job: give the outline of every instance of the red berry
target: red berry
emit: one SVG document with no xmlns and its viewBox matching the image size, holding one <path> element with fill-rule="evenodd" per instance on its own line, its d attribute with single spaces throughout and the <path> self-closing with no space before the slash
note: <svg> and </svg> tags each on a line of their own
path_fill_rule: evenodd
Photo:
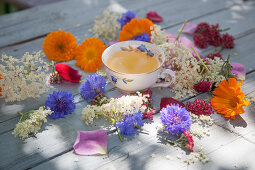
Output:
<svg viewBox="0 0 255 170">
<path fill-rule="evenodd" d="M 234 37 L 232 36 L 227 33 L 225 33 L 224 35 L 223 33 L 222 40 L 222 44 L 224 48 L 233 48 L 234 46 Z"/>
<path fill-rule="evenodd" d="M 205 38 L 200 34 L 195 33 L 194 35 L 193 33 L 193 37 L 194 43 L 197 47 L 202 48 L 207 48 L 208 46 L 208 44 Z"/>
<path fill-rule="evenodd" d="M 194 88 L 196 92 L 202 92 L 202 93 L 210 91 L 211 87 L 211 83 L 208 81 L 199 81 L 201 82 L 197 82 L 194 86 Z"/>
<path fill-rule="evenodd" d="M 204 99 L 197 99 L 193 102 L 188 102 L 186 105 L 186 107 L 187 111 L 188 111 L 196 115 L 201 116 L 199 115 L 204 115 L 208 116 L 214 113 L 212 106 L 210 102 L 206 103 Z"/>
</svg>

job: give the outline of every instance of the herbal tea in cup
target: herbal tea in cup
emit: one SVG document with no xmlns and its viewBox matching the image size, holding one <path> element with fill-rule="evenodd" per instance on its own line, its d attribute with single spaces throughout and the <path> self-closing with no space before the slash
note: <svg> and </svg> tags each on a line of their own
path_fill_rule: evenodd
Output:
<svg viewBox="0 0 255 170">
<path fill-rule="evenodd" d="M 135 41 L 131 40 L 129 41 L 120 42 L 110 46 L 103 52 L 102 59 L 104 66 L 105 71 L 108 78 L 114 85 L 123 91 L 129 93 L 145 90 L 149 88 L 156 87 L 168 87 L 172 85 L 175 80 L 175 73 L 171 70 L 167 69 L 163 69 L 162 66 L 165 60 L 165 56 L 162 50 L 157 46 L 153 44 L 141 41 Z M 157 80 L 161 80 L 161 78 L 167 76 L 169 81 L 157 83 Z"/>
<path fill-rule="evenodd" d="M 106 65 L 114 71 L 122 73 L 133 74 L 148 73 L 153 71 L 157 69 L 157 67 L 158 69 L 160 64 L 157 57 L 155 56 L 151 56 L 145 52 L 142 52 L 136 49 L 134 50 L 135 49 L 131 50 L 121 50 L 114 53 L 110 56 L 109 57 L 106 62 Z"/>
</svg>

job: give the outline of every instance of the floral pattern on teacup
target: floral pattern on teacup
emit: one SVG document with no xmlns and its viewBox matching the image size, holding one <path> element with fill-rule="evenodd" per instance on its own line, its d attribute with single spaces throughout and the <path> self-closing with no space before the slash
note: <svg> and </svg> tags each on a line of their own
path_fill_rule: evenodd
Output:
<svg viewBox="0 0 255 170">
<path fill-rule="evenodd" d="M 124 78 L 122 78 L 123 83 L 128 84 L 129 82 L 133 82 L 135 80 Z M 118 79 L 121 79 L 116 77 L 112 76 L 111 75 L 111 79 L 114 85 L 115 84 L 118 82 Z"/>
</svg>

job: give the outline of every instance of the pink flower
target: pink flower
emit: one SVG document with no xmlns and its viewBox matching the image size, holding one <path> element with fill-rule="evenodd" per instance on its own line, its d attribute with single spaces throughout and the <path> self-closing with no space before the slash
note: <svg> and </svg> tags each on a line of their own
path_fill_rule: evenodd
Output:
<svg viewBox="0 0 255 170">
<path fill-rule="evenodd" d="M 184 131 L 184 133 L 188 141 L 188 143 L 186 145 L 187 148 L 190 149 L 191 152 L 193 152 L 194 142 L 193 138 L 188 131 Z"/>
<path fill-rule="evenodd" d="M 89 131 L 77 131 L 77 137 L 75 142 L 73 146 L 75 153 L 79 155 L 103 155 L 107 154 L 107 133 L 105 130 L 101 129 L 97 130 Z"/>
<path fill-rule="evenodd" d="M 156 110 L 152 109 L 147 110 L 149 111 L 143 113 L 143 118 L 153 119 L 153 115 L 156 114 Z"/>
</svg>

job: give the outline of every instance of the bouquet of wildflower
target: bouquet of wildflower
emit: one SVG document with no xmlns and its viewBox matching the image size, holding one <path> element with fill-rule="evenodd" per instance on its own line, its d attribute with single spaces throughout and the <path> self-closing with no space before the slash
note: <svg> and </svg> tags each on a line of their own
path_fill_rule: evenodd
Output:
<svg viewBox="0 0 255 170">
<path fill-rule="evenodd" d="M 103 95 L 104 89 L 105 89 L 106 81 L 101 75 L 93 74 L 92 76 L 88 77 L 86 81 L 82 85 L 80 90 L 81 94 L 84 98 L 86 100 L 92 99 L 92 105 L 88 105 L 83 109 L 81 118 L 86 125 L 93 123 L 94 118 L 98 118 L 100 116 L 105 118 L 114 124 L 117 130 L 122 141 L 121 134 L 128 135 L 134 135 L 135 131 L 135 127 L 139 127 L 143 126 L 143 114 L 147 107 L 143 104 L 148 103 L 148 95 L 144 94 L 144 95 L 138 92 L 137 95 L 130 95 L 122 96 L 118 98 L 112 98 L 108 99 L 107 97 Z"/>
<path fill-rule="evenodd" d="M 179 104 L 171 104 L 173 105 L 168 105 L 160 111 L 161 116 L 160 118 L 164 127 L 164 131 L 172 135 L 177 135 L 175 136 L 180 137 L 176 140 L 172 140 L 165 138 L 167 137 L 161 138 L 163 139 L 171 144 L 173 144 L 181 147 L 188 148 L 192 153 L 193 151 L 194 142 L 192 137 L 188 132 L 191 126 L 192 122 L 191 118 L 188 111 L 183 107 L 179 106 Z"/>
</svg>

